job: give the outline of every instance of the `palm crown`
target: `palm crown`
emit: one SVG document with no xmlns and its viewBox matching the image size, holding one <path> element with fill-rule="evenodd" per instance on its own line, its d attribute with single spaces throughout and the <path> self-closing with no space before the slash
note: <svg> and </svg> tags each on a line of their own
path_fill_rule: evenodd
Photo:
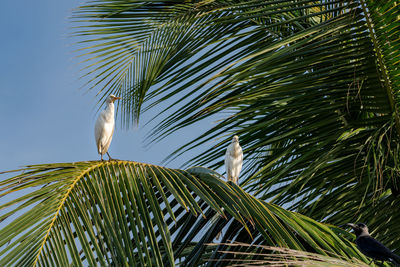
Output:
<svg viewBox="0 0 400 267">
<path fill-rule="evenodd" d="M 186 151 L 198 146 L 208 147 L 197 157 L 188 160 L 187 165 L 204 165 L 210 169 L 172 170 L 151 165 L 128 162 L 99 163 L 93 162 L 28 167 L 27 173 L 5 180 L 2 185 L 5 192 L 49 184 L 18 200 L 8 203 L 4 207 L 20 202 L 21 206 L 2 216 L 3 220 L 20 209 L 39 202 L 34 208 L 1 232 L 3 245 L 22 234 L 20 239 L 2 251 L 7 255 L 2 262 L 38 262 L 51 265 L 48 254 L 55 254 L 53 260 L 109 264 L 119 261 L 155 265 L 182 263 L 192 265 L 236 259 L 221 251 L 246 251 L 252 253 L 235 255 L 244 259 L 262 257 L 254 247 L 232 246 L 226 243 L 238 242 L 282 247 L 339 257 L 365 259 L 348 240 L 349 235 L 338 228 L 317 223 L 312 219 L 338 225 L 351 221 L 367 221 L 376 237 L 393 249 L 400 250 L 398 221 L 399 217 L 399 141 L 400 125 L 398 107 L 400 49 L 397 34 L 399 27 L 399 9 L 396 1 L 264 1 L 97 1 L 79 7 L 74 18 L 80 25 L 76 35 L 89 36 L 89 44 L 82 54 L 88 62 L 88 86 L 100 88 L 102 102 L 110 93 L 122 96 L 118 111 L 126 128 L 138 121 L 142 111 L 173 102 L 160 111 L 156 119 L 160 123 L 148 134 L 151 140 L 156 141 L 196 122 L 216 115 L 224 117 L 213 128 L 205 130 L 194 140 L 177 149 L 169 158 L 183 157 Z M 239 187 L 219 180 L 219 176 L 210 170 L 222 166 L 225 149 L 234 133 L 239 135 L 244 154 L 244 164 Z M 38 209 L 42 216 L 19 230 L 10 230 L 19 222 L 26 222 Z M 223 241 L 217 246 L 209 245 L 223 228 Z M 55 200 L 54 209 L 43 210 L 43 204 Z M 42 226 L 34 232 L 27 231 L 36 223 Z M 210 139 L 219 141 L 213 146 L 205 146 Z M 35 243 L 29 251 L 25 247 L 27 241 Z M 390 228 L 393 235 L 383 235 Z"/>
</svg>

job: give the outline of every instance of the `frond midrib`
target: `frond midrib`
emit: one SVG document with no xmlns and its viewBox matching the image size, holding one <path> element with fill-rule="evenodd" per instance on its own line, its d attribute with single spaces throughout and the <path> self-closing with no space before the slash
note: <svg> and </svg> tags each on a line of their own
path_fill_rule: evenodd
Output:
<svg viewBox="0 0 400 267">
<path fill-rule="evenodd" d="M 390 106 L 392 114 L 394 114 L 395 118 L 395 125 L 398 135 L 400 135 L 400 116 L 395 103 L 395 99 L 393 94 L 393 90 L 389 76 L 379 44 L 373 27 L 373 22 L 367 9 L 367 4 L 364 0 L 360 0 L 364 15 L 368 28 L 371 39 L 372 40 L 376 55 L 376 60 L 379 66 L 380 71 L 377 69 L 378 74 L 383 80 L 386 93 Z"/>
<path fill-rule="evenodd" d="M 73 190 L 75 186 L 80 180 L 82 178 L 88 173 L 94 169 L 106 163 L 102 162 L 101 162 L 99 163 L 91 166 L 83 171 L 80 175 L 75 178 L 70 186 L 61 200 L 59 205 L 52 219 L 48 229 L 44 237 L 34 262 L 32 266 L 37 266 L 38 261 L 47 240 L 58 216 L 61 210 L 64 206 L 64 204 L 72 190 Z"/>
</svg>

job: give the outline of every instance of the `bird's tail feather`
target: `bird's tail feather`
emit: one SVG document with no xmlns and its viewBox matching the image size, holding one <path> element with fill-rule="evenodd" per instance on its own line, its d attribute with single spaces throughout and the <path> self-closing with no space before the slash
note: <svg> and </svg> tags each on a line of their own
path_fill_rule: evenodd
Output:
<svg viewBox="0 0 400 267">
<path fill-rule="evenodd" d="M 397 267 L 400 267 L 400 263 L 399 263 L 393 259 L 389 260 Z"/>
<path fill-rule="evenodd" d="M 394 265 L 395 264 L 396 267 L 400 267 L 400 256 L 396 255 L 397 254 L 392 253 L 391 257 L 391 261 Z"/>
</svg>

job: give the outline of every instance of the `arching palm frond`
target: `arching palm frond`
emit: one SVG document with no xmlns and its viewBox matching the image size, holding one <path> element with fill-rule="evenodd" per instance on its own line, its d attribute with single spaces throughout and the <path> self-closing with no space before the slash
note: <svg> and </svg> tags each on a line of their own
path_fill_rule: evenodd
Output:
<svg viewBox="0 0 400 267">
<path fill-rule="evenodd" d="M 308 250 L 322 254 L 333 253 L 347 258 L 354 257 L 364 259 L 350 242 L 342 237 L 346 232 L 316 222 L 306 217 L 256 199 L 235 185 L 227 184 L 210 171 L 202 168 L 196 168 L 186 171 L 127 161 L 100 162 L 96 161 L 58 164 L 46 164 L 30 166 L 24 169 L 24 173 L 2 181 L 0 191 L 3 197 L 18 196 L 0 207 L 3 211 L 0 220 L 8 223 L 0 232 L 1 257 L 0 266 L 70 266 L 96 265 L 133 266 L 139 265 L 156 266 L 175 265 L 178 261 L 203 263 L 204 257 L 200 252 L 206 251 L 211 254 L 215 253 L 215 249 L 206 245 L 215 238 L 217 227 L 233 225 L 238 232 L 230 234 L 230 239 L 238 241 L 251 240 L 261 244 L 287 247 L 300 250 Z M 220 223 L 216 226 L 211 220 L 216 213 L 221 214 Z M 28 189 L 28 193 L 22 194 L 18 193 Z"/>
<path fill-rule="evenodd" d="M 90 19 L 87 33 L 99 33 L 98 43 L 120 42 L 114 35 L 127 23 L 136 23 L 132 27 L 136 29 L 151 29 L 147 25 L 157 25 L 163 32 L 154 43 L 163 47 L 163 64 L 156 63 L 157 72 L 153 71 L 153 60 L 133 61 L 137 66 L 135 73 L 151 73 L 151 80 L 141 75 L 134 84 L 128 79 L 111 79 L 125 85 L 119 88 L 127 94 L 142 93 L 150 108 L 165 101 L 172 104 L 160 112 L 161 121 L 151 133 L 152 140 L 157 140 L 205 118 L 216 115 L 223 118 L 216 125 L 188 144 L 177 150 L 173 157 L 200 145 L 209 144 L 209 148 L 189 162 L 216 168 L 222 165 L 223 153 L 233 133 L 239 134 L 245 157 L 242 184 L 246 190 L 262 198 L 305 214 L 315 219 L 342 225 L 343 221 L 366 221 L 377 238 L 399 251 L 400 243 L 396 235 L 387 235 L 387 230 L 399 232 L 396 222 L 400 220 L 399 203 L 399 152 L 400 128 L 398 107 L 400 82 L 399 77 L 400 51 L 397 33 L 399 29 L 399 1 L 371 1 L 367 0 L 349 1 L 291 1 L 233 1 L 187 1 L 167 2 L 153 1 L 138 8 L 130 2 L 117 1 L 111 11 L 106 1 L 97 1 L 91 6 L 86 6 L 78 16 Z M 159 23 L 157 16 L 170 16 L 169 23 Z M 103 67 L 99 79 L 112 72 Z M 138 89 L 133 85 L 147 83 L 146 90 Z M 101 52 L 91 49 L 89 55 L 100 56 Z M 144 100 L 129 104 L 140 108 Z M 133 116 L 126 108 L 123 116 Z M 173 36 L 174 43 L 169 42 L 168 36 Z M 211 145 L 209 140 L 219 140 Z M 167 47 L 178 48 L 171 51 Z"/>
</svg>

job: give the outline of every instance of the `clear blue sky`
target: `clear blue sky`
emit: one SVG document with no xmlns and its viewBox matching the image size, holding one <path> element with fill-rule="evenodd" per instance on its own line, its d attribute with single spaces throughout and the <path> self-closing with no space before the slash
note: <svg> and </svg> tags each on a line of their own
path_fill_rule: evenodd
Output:
<svg viewBox="0 0 400 267">
<path fill-rule="evenodd" d="M 17 1 L 13 0 L 3 0 L 0 20 L 2 31 L 0 46 L 1 55 L 0 72 L 0 115 L 1 134 L 0 143 L 0 172 L 19 168 L 29 164 L 60 162 L 68 162 L 99 159 L 95 147 L 93 130 L 96 117 L 97 101 L 94 91 L 87 93 L 86 88 L 81 89 L 83 82 L 78 79 L 81 74 L 73 43 L 77 40 L 68 36 L 71 31 L 72 24 L 69 19 L 73 9 L 85 2 L 80 0 L 57 1 L 51 0 L 34 1 L 30 0 Z M 115 158 L 158 164 L 183 141 L 187 141 L 199 133 L 200 128 L 211 126 L 210 122 L 194 126 L 146 149 L 144 147 L 144 136 L 151 128 L 140 128 L 127 131 L 121 129 L 118 117 L 116 130 L 109 152 Z M 167 166 L 178 167 L 186 160 L 180 158 Z M 151 118 L 151 113 L 143 118 L 142 123 L 146 122 L 146 118 Z"/>
</svg>

